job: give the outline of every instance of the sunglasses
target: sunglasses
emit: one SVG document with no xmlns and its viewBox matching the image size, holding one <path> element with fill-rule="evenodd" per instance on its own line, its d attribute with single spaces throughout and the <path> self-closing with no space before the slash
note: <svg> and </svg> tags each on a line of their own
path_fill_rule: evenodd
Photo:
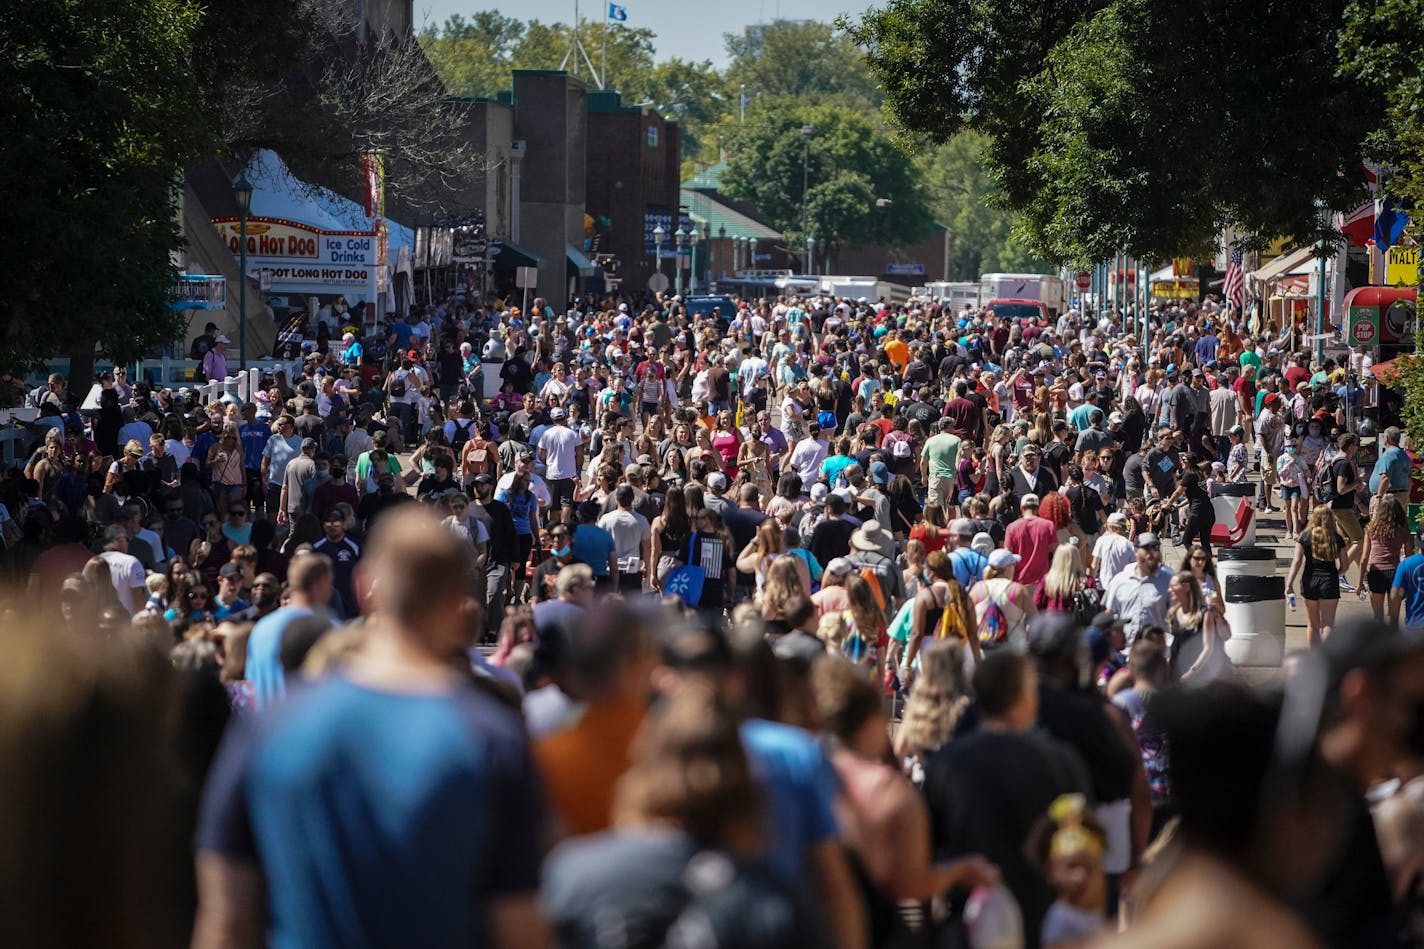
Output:
<svg viewBox="0 0 1424 949">
<path fill-rule="evenodd" d="M 219 523 L 219 521 L 215 519 L 205 519 L 202 523 L 202 527 L 208 527 L 217 526 Z"/>
<path fill-rule="evenodd" d="M 252 586 L 253 589 L 277 589 L 277 584 L 261 581 L 257 581 Z"/>
<path fill-rule="evenodd" d="M 244 517 L 248 515 L 248 511 L 245 509 L 233 509 L 229 511 L 229 516 Z"/>
<path fill-rule="evenodd" d="M 1206 562 L 1207 559 L 1204 555 L 1196 554 L 1191 556 L 1190 560 L 1194 562 Z"/>
</svg>

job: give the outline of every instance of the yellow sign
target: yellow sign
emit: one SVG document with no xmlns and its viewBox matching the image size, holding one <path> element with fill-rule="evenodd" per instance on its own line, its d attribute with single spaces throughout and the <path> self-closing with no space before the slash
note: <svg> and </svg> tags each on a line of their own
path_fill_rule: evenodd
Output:
<svg viewBox="0 0 1424 949">
<path fill-rule="evenodd" d="M 1386 258 L 1386 275 L 1385 284 L 1391 286 L 1416 286 L 1418 282 L 1419 250 L 1417 246 L 1404 247 L 1399 246 L 1388 248 Z"/>
</svg>

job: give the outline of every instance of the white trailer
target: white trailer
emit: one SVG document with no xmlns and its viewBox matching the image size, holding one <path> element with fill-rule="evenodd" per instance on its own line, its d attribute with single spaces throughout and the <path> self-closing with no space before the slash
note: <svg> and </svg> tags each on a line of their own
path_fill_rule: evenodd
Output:
<svg viewBox="0 0 1424 949">
<path fill-rule="evenodd" d="M 980 301 L 985 304 L 992 299 L 1035 300 L 1044 303 L 1053 317 L 1067 310 L 1068 303 L 1066 282 L 1059 276 L 1045 274 L 988 273 L 980 277 Z"/>
</svg>

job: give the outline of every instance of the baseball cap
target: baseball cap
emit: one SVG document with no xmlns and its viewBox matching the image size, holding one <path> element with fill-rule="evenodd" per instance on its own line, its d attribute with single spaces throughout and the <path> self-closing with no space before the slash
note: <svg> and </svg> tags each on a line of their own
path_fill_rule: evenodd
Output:
<svg viewBox="0 0 1424 949">
<path fill-rule="evenodd" d="M 551 420 L 561 420 L 565 418 L 566 414 L 564 409 L 560 407 L 555 407 L 550 412 L 550 416 Z"/>
<path fill-rule="evenodd" d="M 1002 569 L 1016 564 L 1020 562 L 1022 558 L 1018 555 L 1011 552 L 1005 549 L 1000 548 L 991 552 L 988 557 L 988 565 L 996 569 Z"/>
<path fill-rule="evenodd" d="M 1140 548 L 1155 546 L 1160 546 L 1160 542 L 1155 533 L 1149 532 L 1143 532 L 1138 535 L 1135 542 L 1135 547 Z"/>
<path fill-rule="evenodd" d="M 883 462 L 877 461 L 870 465 L 870 475 L 873 480 L 881 484 L 887 484 L 890 479 L 890 475 L 888 467 Z"/>
<path fill-rule="evenodd" d="M 482 473 L 475 476 L 473 483 L 476 485 L 491 485 L 495 484 L 495 480 L 493 476 L 487 473 Z"/>
<path fill-rule="evenodd" d="M 714 472 L 707 476 L 707 485 L 715 492 L 721 492 L 726 490 L 728 485 L 728 481 L 725 475 L 720 472 Z"/>
<path fill-rule="evenodd" d="M 853 564 L 847 558 L 841 557 L 835 557 L 827 565 L 824 572 L 829 575 L 836 576 L 842 576 L 850 573 L 853 569 Z"/>
<path fill-rule="evenodd" d="M 810 498 L 813 503 L 820 503 L 824 502 L 829 494 L 829 490 L 828 486 L 822 483 L 817 483 L 812 486 L 810 490 Z"/>
<path fill-rule="evenodd" d="M 240 576 L 242 572 L 241 566 L 236 561 L 230 561 L 222 565 L 218 572 L 218 576 L 224 578 L 228 578 Z"/>
<path fill-rule="evenodd" d="M 1123 415 L 1119 412 L 1114 411 L 1109 416 L 1109 424 L 1121 424 L 1125 421 Z"/>
<path fill-rule="evenodd" d="M 1020 508 L 1037 507 L 1040 505 L 1040 499 L 1038 495 L 1034 493 L 1028 493 L 1023 495 L 1020 501 Z"/>
<path fill-rule="evenodd" d="M 958 536 L 965 537 L 972 537 L 975 532 L 969 520 L 964 518 L 957 518 L 950 525 L 950 532 Z"/>
<path fill-rule="evenodd" d="M 977 552 L 987 557 L 991 553 L 994 548 L 993 541 L 991 535 L 982 531 L 975 534 L 971 542 L 971 548 Z"/>
<path fill-rule="evenodd" d="M 324 518 L 324 522 L 345 521 L 345 514 L 340 507 L 331 507 L 326 513 Z"/>
<path fill-rule="evenodd" d="M 411 349 L 406 354 L 409 359 L 413 361 L 417 361 L 420 357 L 416 349 Z"/>
<path fill-rule="evenodd" d="M 1115 512 L 1108 517 L 1107 521 L 1109 525 L 1118 526 L 1125 526 L 1128 521 L 1127 516 L 1121 512 Z"/>
<path fill-rule="evenodd" d="M 314 438 L 308 437 L 303 437 L 301 444 L 301 449 L 304 451 L 310 449 L 315 450 L 318 446 L 318 444 Z"/>
</svg>

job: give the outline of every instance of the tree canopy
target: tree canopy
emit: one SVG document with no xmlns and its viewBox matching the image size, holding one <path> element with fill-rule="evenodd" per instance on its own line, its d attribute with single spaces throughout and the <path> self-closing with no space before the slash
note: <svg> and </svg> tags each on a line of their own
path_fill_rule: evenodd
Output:
<svg viewBox="0 0 1424 949">
<path fill-rule="evenodd" d="M 783 232 L 794 249 L 808 236 L 847 243 L 913 244 L 925 237 L 932 222 L 926 196 L 912 159 L 869 116 L 849 106 L 832 102 L 812 106 L 793 99 L 762 99 L 748 112 L 745 124 L 729 118 L 718 133 L 728 158 L 721 179 L 723 190 L 733 197 L 752 202 L 772 225 Z M 802 131 L 811 128 L 809 139 Z"/>
<path fill-rule="evenodd" d="M 232 168 L 254 148 L 276 148 L 300 178 L 351 193 L 359 191 L 359 153 L 374 148 L 384 152 L 390 191 L 409 203 L 438 201 L 479 169 L 479 159 L 462 143 L 461 116 L 446 108 L 445 88 L 412 39 L 366 36 L 344 0 L 252 0 L 244 4 L 202 4 L 188 0 L 14 0 L 0 9 L 0 92 L 10 121 L 0 148 L 0 182 L 8 196 L 0 215 L 0 257 L 17 288 L 0 300 L 0 364 L 22 371 L 53 355 L 69 353 L 83 363 L 97 351 L 117 359 L 135 359 L 181 334 L 184 321 L 167 306 L 174 290 L 174 252 L 182 247 L 176 209 L 186 167 L 218 157 Z"/>
<path fill-rule="evenodd" d="M 1346 0 L 1302 0 L 1285 8 L 1268 0 L 1184 4 L 1160 0 L 1018 0 L 892 0 L 846 27 L 866 51 L 871 73 L 881 82 L 890 114 L 904 130 L 940 142 L 968 127 L 988 136 L 988 162 L 1003 205 L 1020 214 L 1020 233 L 1035 251 L 1054 261 L 1093 262 L 1122 248 L 1147 259 L 1201 252 L 1212 246 L 1223 225 L 1260 236 L 1310 240 L 1320 235 L 1318 201 L 1333 209 L 1353 208 L 1363 198 L 1362 144 L 1381 116 L 1379 101 L 1338 71 L 1337 56 Z M 1268 58 L 1247 51 L 1271 49 Z"/>
</svg>

